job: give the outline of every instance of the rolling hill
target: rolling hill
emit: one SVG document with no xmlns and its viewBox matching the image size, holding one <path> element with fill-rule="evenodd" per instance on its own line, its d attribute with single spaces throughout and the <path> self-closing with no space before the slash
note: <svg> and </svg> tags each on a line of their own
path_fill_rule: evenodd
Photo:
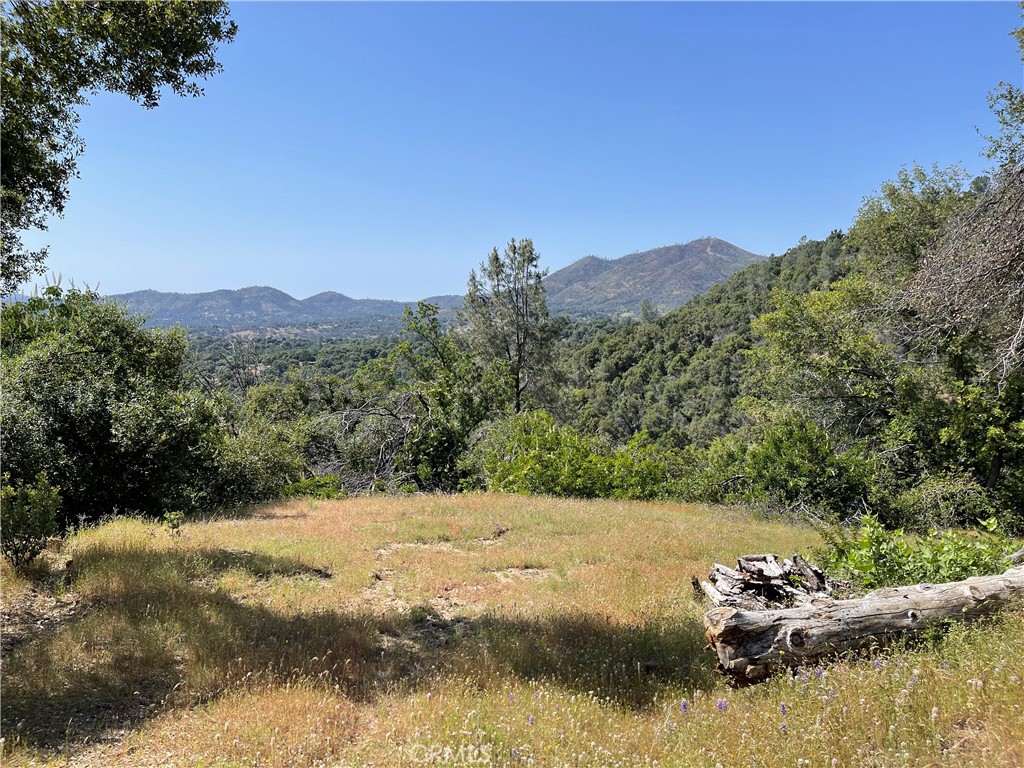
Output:
<svg viewBox="0 0 1024 768">
<path fill-rule="evenodd" d="M 662 311 L 677 307 L 741 269 L 763 258 L 717 238 L 708 237 L 683 244 L 667 246 L 610 260 L 587 256 L 549 275 L 545 280 L 551 312 L 583 316 L 636 314 L 642 301 L 647 298 Z M 257 286 L 233 290 L 220 290 L 202 293 L 168 293 L 151 290 L 109 296 L 113 300 L 126 304 L 130 311 L 145 315 L 151 324 L 159 326 L 183 325 L 198 329 L 245 329 L 328 324 L 345 329 L 341 335 L 364 335 L 363 326 L 396 331 L 406 303 L 397 300 L 357 299 L 330 290 L 299 300 L 273 287 Z M 461 296 L 446 295 L 426 298 L 447 313 L 461 306 Z"/>
<path fill-rule="evenodd" d="M 317 324 L 370 319 L 400 319 L 406 303 L 393 300 L 355 299 L 333 291 L 322 292 L 303 300 L 297 299 L 280 290 L 265 286 L 254 286 L 233 290 L 220 290 L 202 293 L 171 293 L 148 290 L 110 296 L 112 300 L 126 304 L 131 312 L 145 315 L 151 324 L 159 326 L 184 325 L 194 328 L 240 329 Z M 461 296 L 439 296 L 426 299 L 444 309 L 453 309 L 461 304 Z"/>
</svg>

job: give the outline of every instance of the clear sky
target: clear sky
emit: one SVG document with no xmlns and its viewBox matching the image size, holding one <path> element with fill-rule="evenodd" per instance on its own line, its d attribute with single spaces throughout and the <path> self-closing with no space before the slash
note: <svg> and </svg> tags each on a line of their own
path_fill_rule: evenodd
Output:
<svg viewBox="0 0 1024 768">
<path fill-rule="evenodd" d="M 531 237 L 552 271 L 590 253 L 607 258 L 714 234 L 756 253 L 780 253 L 799 240 L 849 226 L 861 200 L 906 163 L 962 163 L 974 174 L 987 169 L 977 131 L 994 125 L 984 97 L 1001 79 L 1021 84 L 1024 74 L 1010 30 L 1021 23 L 1016 3 L 600 3 L 249 3 L 232 4 L 239 35 L 220 55 L 226 71 L 207 82 L 205 97 L 188 101 L 170 95 L 150 112 L 121 97 L 100 94 L 83 112 L 80 130 L 87 144 L 64 218 L 27 243 L 51 243 L 50 269 L 109 294 L 147 288 L 187 292 L 272 284 L 300 298 L 328 289 L 356 297 L 413 299 L 463 291 L 469 270 L 510 237 Z"/>
</svg>

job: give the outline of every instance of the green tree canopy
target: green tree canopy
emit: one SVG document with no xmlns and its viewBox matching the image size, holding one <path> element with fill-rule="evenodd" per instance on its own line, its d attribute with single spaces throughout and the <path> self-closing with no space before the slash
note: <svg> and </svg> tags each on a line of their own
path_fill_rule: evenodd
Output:
<svg viewBox="0 0 1024 768">
<path fill-rule="evenodd" d="M 103 90 L 123 94 L 147 108 L 157 107 L 164 87 L 181 96 L 201 96 L 202 90 L 197 81 L 222 70 L 214 55 L 219 43 L 233 41 L 237 30 L 225 2 L 112 2 L 93 0 L 86 2 L 15 0 L 3 5 L 3 48 L 0 60 L 0 112 L 2 116 L 0 183 L 3 211 L 0 250 L 0 293 L 13 293 L 24 281 L 43 270 L 46 250 L 27 251 L 21 237 L 29 229 L 45 229 L 48 217 L 62 215 L 84 143 L 77 131 L 79 120 L 77 108 L 86 103 L 88 95 Z"/>
<path fill-rule="evenodd" d="M 547 306 L 545 289 L 542 281 L 547 271 L 539 269 L 539 256 L 531 239 L 511 239 L 502 255 L 495 247 L 486 261 L 481 264 L 479 277 L 475 270 L 470 273 L 463 309 L 460 315 L 463 326 L 461 337 L 484 364 L 497 360 L 507 363 L 510 377 L 510 399 L 517 414 L 522 410 L 528 397 L 537 396 L 550 373 L 554 342 L 561 325 L 551 319 Z"/>
<path fill-rule="evenodd" d="M 41 470 L 62 490 L 61 527 L 94 520 L 118 511 L 154 514 L 191 507 L 215 476 L 215 456 L 224 438 L 215 404 L 189 386 L 185 340 L 182 331 L 145 331 L 141 318 L 129 316 L 121 306 L 101 301 L 93 292 L 50 288 L 43 295 L 4 308 L 0 315 L 5 348 L 2 366 L 0 416 L 3 438 L 4 471 L 15 481 L 31 482 Z"/>
</svg>

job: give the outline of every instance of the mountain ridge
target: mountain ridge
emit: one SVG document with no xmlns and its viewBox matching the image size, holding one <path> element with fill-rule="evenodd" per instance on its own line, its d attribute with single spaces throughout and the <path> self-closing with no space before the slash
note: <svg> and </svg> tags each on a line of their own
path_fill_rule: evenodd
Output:
<svg viewBox="0 0 1024 768">
<path fill-rule="evenodd" d="M 718 238 L 710 237 L 630 254 L 613 260 L 588 255 L 545 277 L 549 306 L 553 312 L 580 315 L 636 314 L 643 299 L 648 299 L 661 311 L 677 307 L 761 257 Z M 400 319 L 405 307 L 416 303 L 388 299 L 356 299 L 334 290 L 323 291 L 300 300 L 273 286 L 257 286 L 192 293 L 162 292 L 150 289 L 108 296 L 110 300 L 126 304 L 130 311 L 145 315 L 150 323 L 158 326 L 185 325 L 198 329 L 238 329 L 353 321 L 373 318 Z M 425 298 L 446 313 L 461 307 L 461 295 L 441 295 Z"/>
</svg>

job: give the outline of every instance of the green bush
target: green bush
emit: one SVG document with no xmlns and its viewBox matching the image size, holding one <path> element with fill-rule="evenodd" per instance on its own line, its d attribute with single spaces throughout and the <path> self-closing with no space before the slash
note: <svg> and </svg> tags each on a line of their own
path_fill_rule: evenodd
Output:
<svg viewBox="0 0 1024 768">
<path fill-rule="evenodd" d="M 745 459 L 745 474 L 750 482 L 750 499 L 788 508 L 800 505 L 806 505 L 825 513 L 839 516 L 853 508 L 858 499 L 866 496 L 866 487 L 855 471 L 856 462 L 835 453 L 828 434 L 814 424 L 799 418 L 791 417 L 782 419 L 766 428 L 759 442 L 750 447 Z"/>
<path fill-rule="evenodd" d="M 747 441 L 736 433 L 714 439 L 706 449 L 691 446 L 685 449 L 690 465 L 684 476 L 681 495 L 688 500 L 707 503 L 726 503 L 747 501 L 751 500 L 749 479 L 746 474 L 746 459 L 749 448 Z"/>
<path fill-rule="evenodd" d="M 282 495 L 286 497 L 310 497 L 318 499 L 333 499 L 344 498 L 348 496 L 347 490 L 341 487 L 340 480 L 337 475 L 325 475 L 306 479 L 292 483 L 284 487 Z"/>
<path fill-rule="evenodd" d="M 168 511 L 189 508 L 202 491 L 224 428 L 211 400 L 191 386 L 186 340 L 182 331 L 146 330 L 142 319 L 90 292 L 49 288 L 42 297 L 0 309 L 5 351 L 2 361 L 0 418 L 4 431 L 4 468 L 13 479 L 29 482 L 42 470 L 61 491 L 63 504 L 58 513 L 57 526 L 63 530 L 80 522 L 91 522 L 111 514 L 137 512 L 158 517 Z"/>
<path fill-rule="evenodd" d="M 682 451 L 662 447 L 651 442 L 648 433 L 644 430 L 637 434 L 623 447 L 615 450 L 610 460 L 612 495 L 617 498 L 645 500 L 678 496 L 682 491 L 689 464 L 687 457 Z"/>
<path fill-rule="evenodd" d="M 305 463 L 293 439 L 294 435 L 287 425 L 271 424 L 253 420 L 239 427 L 238 433 L 227 438 L 220 447 L 215 458 L 216 474 L 211 486 L 209 504 L 227 506 L 274 499 L 279 496 L 292 479 L 301 476 L 305 468 Z"/>
<path fill-rule="evenodd" d="M 59 489 L 50 485 L 45 472 L 38 472 L 34 485 L 26 485 L 19 481 L 10 486 L 9 476 L 4 475 L 0 489 L 0 509 L 2 513 L 2 530 L 0 534 L 0 550 L 15 568 L 21 568 L 35 558 L 45 548 L 47 540 L 56 530 L 56 514 L 61 502 Z"/>
<path fill-rule="evenodd" d="M 596 439 L 581 434 L 571 427 L 559 427 L 551 416 L 541 410 L 518 415 L 493 429 L 483 447 L 482 464 L 488 488 L 511 493 L 536 494 L 585 498 L 610 496 L 612 489 L 609 451 Z"/>
<path fill-rule="evenodd" d="M 910 539 L 902 529 L 891 530 L 884 527 L 874 515 L 865 515 L 859 530 L 851 535 L 839 530 L 827 530 L 823 532 L 829 547 L 823 556 L 832 575 L 845 578 L 866 589 L 923 582 L 936 583 L 959 580 L 973 576 L 1000 573 L 1008 566 L 1007 556 L 1016 548 L 1013 541 L 1000 530 L 998 523 L 994 518 L 979 521 L 980 531 L 934 530 Z"/>
<path fill-rule="evenodd" d="M 541 410 L 517 416 L 493 426 L 484 440 L 477 446 L 473 458 L 484 478 L 484 485 L 489 489 L 515 493 L 538 494 L 584 498 L 617 498 L 643 500 L 678 497 L 689 487 L 690 459 L 686 452 L 662 447 L 651 442 L 646 432 L 637 433 L 624 447 L 612 449 L 600 438 L 582 434 L 570 426 L 559 426 L 551 416 Z"/>
<path fill-rule="evenodd" d="M 970 524 L 977 520 L 992 517 L 996 512 L 995 506 L 983 487 L 967 473 L 945 473 L 941 474 L 923 474 L 914 486 L 899 493 L 893 501 L 893 514 L 908 525 L 941 527 Z"/>
</svg>

